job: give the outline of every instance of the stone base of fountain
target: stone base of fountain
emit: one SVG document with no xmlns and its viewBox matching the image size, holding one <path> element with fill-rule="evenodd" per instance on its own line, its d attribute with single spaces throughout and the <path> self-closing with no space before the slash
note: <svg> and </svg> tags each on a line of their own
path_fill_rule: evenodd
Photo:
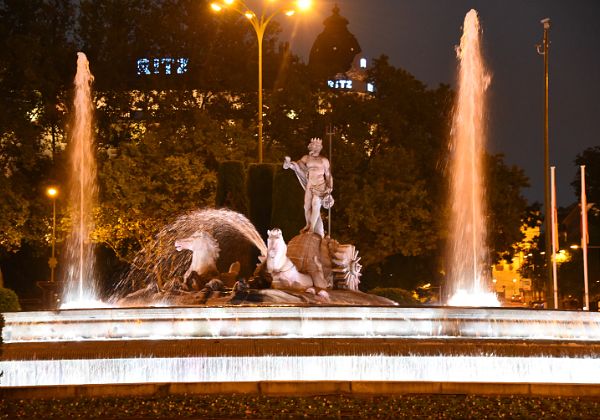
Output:
<svg viewBox="0 0 600 420">
<path fill-rule="evenodd" d="M 397 306 L 395 302 L 383 297 L 358 291 L 344 290 L 327 290 L 328 298 L 315 293 L 298 291 L 271 289 L 248 289 L 240 291 L 223 292 L 207 290 L 197 291 L 179 291 L 159 292 L 152 288 L 147 288 L 120 299 L 116 304 L 121 307 L 175 306 L 227 306 L 231 305 L 242 306 L 254 306 L 258 304 L 265 306 L 272 305 L 278 306 L 282 305 L 329 305 L 352 306 Z"/>
<path fill-rule="evenodd" d="M 481 308 L 317 307 L 290 306 L 274 307 L 232 307 L 135 308 L 6 313 L 0 371 L 4 372 L 0 388 L 121 384 L 260 383 L 259 389 L 286 380 L 288 392 L 316 383 L 340 382 L 350 386 L 367 381 L 376 389 L 401 382 L 397 387 L 421 386 L 431 389 L 427 384 L 438 383 L 439 392 L 444 392 L 444 383 L 524 385 L 530 393 L 536 383 L 540 391 L 545 384 L 585 384 L 597 390 L 600 383 L 600 313 Z M 477 393 L 479 388 L 471 386 L 469 392 Z"/>
</svg>

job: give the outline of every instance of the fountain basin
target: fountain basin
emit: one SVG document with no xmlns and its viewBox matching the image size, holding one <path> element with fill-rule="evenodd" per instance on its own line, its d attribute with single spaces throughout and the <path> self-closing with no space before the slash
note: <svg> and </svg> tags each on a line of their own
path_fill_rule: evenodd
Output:
<svg viewBox="0 0 600 420">
<path fill-rule="evenodd" d="M 2 387 L 23 387 L 106 384 L 247 382 L 273 381 L 359 381 L 394 382 L 452 382 L 475 383 L 533 383 L 600 384 L 600 360 L 596 358 L 542 357 L 497 357 L 489 355 L 471 356 L 394 356 L 379 354 L 360 355 L 278 356 L 274 355 L 234 357 L 193 357 L 41 360 L 27 361 L 1 361 L 0 366 L 5 373 Z"/>
<path fill-rule="evenodd" d="M 437 307 L 415 308 L 379 307 L 315 307 L 232 306 L 228 307 L 125 308 L 8 313 L 4 314 L 6 324 L 3 330 L 4 343 L 70 341 L 205 339 L 276 338 L 400 338 L 498 340 L 531 340 L 586 342 L 600 342 L 600 313 L 560 311 L 540 311 L 521 309 Z"/>
<path fill-rule="evenodd" d="M 231 306 L 227 307 L 191 307 L 125 308 L 5 313 L 6 325 L 3 331 L 4 349 L 0 367 L 4 374 L 0 386 L 9 388 L 78 385 L 176 383 L 219 383 L 335 381 L 479 383 L 600 384 L 600 313 L 487 308 L 429 307 L 423 308 L 373 307 Z"/>
</svg>

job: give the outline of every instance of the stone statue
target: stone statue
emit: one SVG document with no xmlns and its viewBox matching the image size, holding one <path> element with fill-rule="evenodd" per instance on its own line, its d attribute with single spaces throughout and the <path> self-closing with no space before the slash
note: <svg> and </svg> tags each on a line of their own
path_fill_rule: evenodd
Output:
<svg viewBox="0 0 600 420">
<path fill-rule="evenodd" d="M 299 290 L 303 291 L 310 290 L 314 293 L 314 286 L 326 287 L 324 278 L 319 285 L 315 284 L 311 275 L 299 272 L 296 267 L 287 255 L 287 246 L 283 239 L 282 233 L 280 229 L 276 228 L 268 231 L 268 249 L 266 261 L 267 272 L 271 273 L 272 279 L 271 287 L 277 289 L 282 289 Z M 314 262 L 320 267 L 318 257 L 314 256 Z M 321 267 L 321 279 L 323 278 L 322 269 Z"/>
<path fill-rule="evenodd" d="M 188 250 L 192 251 L 192 259 L 189 267 L 183 277 L 183 284 L 190 288 L 199 289 L 201 285 L 197 280 L 192 279 L 192 274 L 195 273 L 199 276 L 204 278 L 205 282 L 219 275 L 216 264 L 220 251 L 217 241 L 208 232 L 202 231 L 196 231 L 189 237 L 179 239 L 175 241 L 175 247 L 177 251 Z"/>
<path fill-rule="evenodd" d="M 314 233 L 303 233 L 291 239 L 289 245 L 285 243 L 280 229 L 275 228 L 268 231 L 267 256 L 264 262 L 266 269 L 272 280 L 270 288 L 306 291 L 312 293 L 326 289 L 339 289 L 358 290 L 361 267 L 359 253 L 353 245 L 342 245 L 330 237 L 322 238 Z M 326 294 L 321 294 L 322 297 L 327 298 Z"/>
<path fill-rule="evenodd" d="M 321 206 L 327 209 L 333 206 L 334 201 L 331 194 L 333 187 L 333 180 L 330 170 L 330 165 L 328 159 L 320 155 L 322 148 L 322 140 L 319 138 L 312 138 L 308 146 L 309 153 L 296 162 L 292 161 L 290 157 L 286 156 L 283 165 L 284 169 L 293 169 L 305 191 L 304 205 L 306 225 L 301 232 L 314 232 L 323 237 L 324 233 L 323 223 L 320 212 Z"/>
</svg>

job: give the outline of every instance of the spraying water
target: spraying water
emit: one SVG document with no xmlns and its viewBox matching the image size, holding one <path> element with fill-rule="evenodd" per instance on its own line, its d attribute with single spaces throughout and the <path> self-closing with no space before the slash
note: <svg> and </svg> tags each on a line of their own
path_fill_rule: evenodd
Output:
<svg viewBox="0 0 600 420">
<path fill-rule="evenodd" d="M 485 94 L 490 82 L 490 76 L 487 71 L 482 56 L 480 42 L 480 27 L 477 12 L 471 9 L 465 17 L 462 37 L 457 52 L 459 63 L 458 98 L 453 120 L 451 140 L 451 179 L 450 198 L 451 208 L 449 248 L 449 305 L 458 306 L 500 306 L 494 293 L 490 292 L 490 275 L 486 225 L 486 202 L 483 169 L 483 161 L 485 149 Z"/>
<path fill-rule="evenodd" d="M 78 307 L 99 306 L 92 302 L 97 300 L 97 286 L 95 282 L 95 266 L 94 246 L 90 239 L 90 233 L 93 229 L 92 211 L 97 201 L 96 164 L 94 153 L 94 140 L 92 131 L 93 107 L 91 92 L 93 77 L 89 68 L 89 63 L 84 53 L 78 51 L 77 70 L 75 78 L 74 117 L 71 133 L 70 158 L 69 203 L 72 230 L 66 241 L 65 248 L 65 284 L 63 292 L 63 307 Z"/>
<path fill-rule="evenodd" d="M 259 251 L 261 255 L 266 256 L 267 250 L 265 243 L 250 221 L 243 215 L 234 211 L 223 209 L 206 208 L 192 211 L 179 217 L 173 222 L 163 227 L 152 242 L 138 253 L 134 260 L 130 270 L 117 287 L 114 296 L 110 299 L 116 301 L 122 295 L 128 292 L 152 283 L 160 286 L 175 278 L 180 278 L 189 266 L 191 258 L 190 253 L 178 252 L 175 247 L 175 241 L 191 236 L 195 231 L 204 231 L 216 240 L 221 251 L 217 265 L 220 271 L 226 271 L 230 263 L 244 259 L 244 254 L 252 253 L 253 249 Z M 247 255 L 249 264 L 256 264 L 255 257 Z"/>
</svg>

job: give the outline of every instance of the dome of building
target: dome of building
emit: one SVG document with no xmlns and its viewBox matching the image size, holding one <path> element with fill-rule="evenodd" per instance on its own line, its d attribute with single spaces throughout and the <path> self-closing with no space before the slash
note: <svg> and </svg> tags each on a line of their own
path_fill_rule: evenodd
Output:
<svg viewBox="0 0 600 420">
<path fill-rule="evenodd" d="M 344 73 L 351 68 L 355 56 L 361 52 L 361 48 L 356 38 L 347 28 L 349 21 L 340 15 L 340 8 L 336 5 L 332 11 L 332 15 L 325 19 L 323 23 L 325 27 L 323 31 L 317 37 L 311 49 L 309 59 L 309 66 L 314 75 L 319 78 L 328 78 L 340 73 Z"/>
</svg>

